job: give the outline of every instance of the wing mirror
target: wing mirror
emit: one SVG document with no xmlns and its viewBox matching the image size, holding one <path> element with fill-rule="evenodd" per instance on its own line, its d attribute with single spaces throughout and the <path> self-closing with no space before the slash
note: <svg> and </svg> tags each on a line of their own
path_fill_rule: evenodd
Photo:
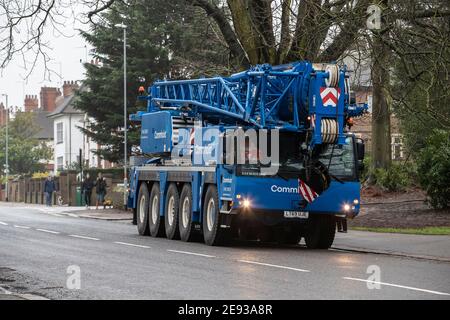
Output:
<svg viewBox="0 0 450 320">
<path fill-rule="evenodd" d="M 357 155 L 358 167 L 359 171 L 363 171 L 364 169 L 364 164 L 363 162 L 365 154 L 365 144 L 363 140 L 364 139 L 358 138 L 356 140 L 356 151 Z"/>
</svg>

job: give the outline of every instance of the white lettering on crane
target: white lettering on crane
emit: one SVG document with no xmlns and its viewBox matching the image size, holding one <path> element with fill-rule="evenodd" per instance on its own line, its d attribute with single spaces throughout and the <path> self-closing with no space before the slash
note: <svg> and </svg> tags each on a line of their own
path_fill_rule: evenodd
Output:
<svg viewBox="0 0 450 320">
<path fill-rule="evenodd" d="M 272 185 L 271 188 L 271 192 L 276 193 L 298 193 L 298 188 L 296 187 L 285 187 L 274 185 Z"/>
</svg>

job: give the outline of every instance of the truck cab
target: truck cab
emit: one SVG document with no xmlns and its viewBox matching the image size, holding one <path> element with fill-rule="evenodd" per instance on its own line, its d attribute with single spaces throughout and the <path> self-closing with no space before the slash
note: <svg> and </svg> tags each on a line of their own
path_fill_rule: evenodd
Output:
<svg viewBox="0 0 450 320">
<path fill-rule="evenodd" d="M 339 146 L 325 146 L 318 160 L 326 167 L 331 179 L 326 189 L 312 201 L 307 201 L 301 191 L 298 177 L 302 175 L 305 169 L 301 159 L 301 155 L 293 149 L 288 138 L 285 146 L 281 140 L 280 147 L 280 166 L 276 173 L 268 175 L 261 173 L 261 168 L 257 165 L 246 164 L 222 170 L 222 180 L 220 192 L 225 200 L 223 212 L 233 216 L 239 232 L 244 233 L 255 239 L 261 234 L 271 234 L 278 238 L 291 238 L 293 243 L 305 236 L 313 221 L 319 219 L 332 221 L 336 217 L 348 217 L 352 218 L 359 214 L 360 206 L 360 186 L 359 179 L 363 154 L 363 142 L 350 133 L 346 137 L 346 144 Z M 328 232 L 334 235 L 334 226 L 330 223 Z"/>
</svg>

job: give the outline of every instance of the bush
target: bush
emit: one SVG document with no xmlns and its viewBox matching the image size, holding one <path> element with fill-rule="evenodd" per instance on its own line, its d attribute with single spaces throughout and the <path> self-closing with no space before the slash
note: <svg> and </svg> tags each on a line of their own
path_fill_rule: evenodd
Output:
<svg viewBox="0 0 450 320">
<path fill-rule="evenodd" d="M 369 180 L 370 176 L 372 173 L 371 165 L 372 161 L 371 157 L 368 155 L 366 155 L 363 161 L 363 165 L 364 165 L 363 169 L 360 173 L 360 180 L 361 182 L 365 182 Z"/>
<path fill-rule="evenodd" d="M 414 175 L 414 170 L 412 166 L 401 164 L 396 163 L 392 163 L 389 169 L 374 169 L 373 176 L 375 180 L 375 184 L 381 188 L 389 192 L 402 191 L 413 184 L 412 176 Z"/>
<path fill-rule="evenodd" d="M 417 159 L 419 182 L 427 194 L 429 203 L 435 208 L 448 208 L 450 205 L 450 130 L 434 130 L 430 137 L 427 140 L 426 146 L 418 153 Z"/>
<path fill-rule="evenodd" d="M 49 176 L 49 172 L 36 172 L 32 174 L 32 178 L 34 179 L 43 178 L 47 178 Z"/>
</svg>

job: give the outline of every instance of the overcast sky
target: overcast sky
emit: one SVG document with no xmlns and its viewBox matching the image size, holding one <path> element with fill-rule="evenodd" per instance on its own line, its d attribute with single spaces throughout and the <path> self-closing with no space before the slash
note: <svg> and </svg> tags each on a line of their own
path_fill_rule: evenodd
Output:
<svg viewBox="0 0 450 320">
<path fill-rule="evenodd" d="M 52 61 L 48 64 L 58 75 L 62 70 L 62 80 L 54 73 L 48 80 L 48 75 L 44 76 L 44 69 L 42 60 L 40 60 L 37 66 L 31 75 L 25 80 L 28 71 L 24 69 L 21 56 L 16 56 L 4 70 L 0 70 L 0 94 L 6 93 L 9 97 L 9 105 L 23 107 L 24 95 L 39 95 L 41 86 L 56 87 L 60 87 L 63 80 L 82 80 L 84 77 L 84 69 L 80 59 L 83 63 L 86 59 L 86 52 L 89 52 L 90 47 L 86 48 L 86 43 L 81 37 L 75 29 L 84 29 L 87 27 L 79 23 L 75 25 L 73 21 L 68 21 L 68 23 L 62 31 L 72 37 L 67 37 L 55 34 L 52 29 L 47 29 L 45 36 L 52 48 L 49 54 Z M 0 96 L 0 101 L 5 103 L 5 97 Z M 88 55 L 88 62 L 91 58 Z"/>
</svg>

